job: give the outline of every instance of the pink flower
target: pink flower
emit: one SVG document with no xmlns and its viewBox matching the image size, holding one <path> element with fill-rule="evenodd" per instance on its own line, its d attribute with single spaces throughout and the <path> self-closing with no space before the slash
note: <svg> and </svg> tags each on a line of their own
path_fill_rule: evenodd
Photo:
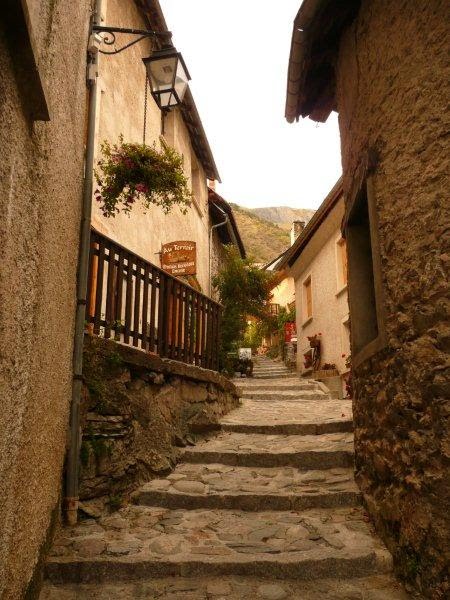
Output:
<svg viewBox="0 0 450 600">
<path fill-rule="evenodd" d="M 122 162 L 124 163 L 127 168 L 131 169 L 135 167 L 135 163 L 130 159 L 128 158 L 123 158 Z"/>
<path fill-rule="evenodd" d="M 135 188 L 138 192 L 145 193 L 148 191 L 148 187 L 143 183 L 140 183 L 136 184 Z"/>
</svg>

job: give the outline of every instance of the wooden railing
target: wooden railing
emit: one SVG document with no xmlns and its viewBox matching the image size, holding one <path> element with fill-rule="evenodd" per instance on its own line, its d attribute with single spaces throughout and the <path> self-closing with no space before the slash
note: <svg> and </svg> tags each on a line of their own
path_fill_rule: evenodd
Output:
<svg viewBox="0 0 450 600">
<path fill-rule="evenodd" d="M 214 370 L 218 369 L 219 328 L 221 307 L 218 303 L 103 235 L 92 228 L 91 239 L 87 315 L 87 328 L 91 333 L 137 347 L 164 357 Z"/>
</svg>

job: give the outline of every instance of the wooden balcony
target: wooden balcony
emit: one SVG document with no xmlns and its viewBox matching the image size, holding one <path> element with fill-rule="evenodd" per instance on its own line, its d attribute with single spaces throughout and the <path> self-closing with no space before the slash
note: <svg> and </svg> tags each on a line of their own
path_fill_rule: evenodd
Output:
<svg viewBox="0 0 450 600">
<path fill-rule="evenodd" d="M 88 284 L 87 332 L 107 338 L 111 338 L 121 343 L 133 346 L 160 356 L 214 370 L 218 370 L 221 306 L 210 298 L 96 231 L 92 228 L 91 235 L 89 278 Z"/>
</svg>

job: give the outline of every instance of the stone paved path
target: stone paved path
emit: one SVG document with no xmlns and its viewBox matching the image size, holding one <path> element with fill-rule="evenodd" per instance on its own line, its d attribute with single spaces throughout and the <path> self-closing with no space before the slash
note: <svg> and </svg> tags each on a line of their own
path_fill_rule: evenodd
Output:
<svg viewBox="0 0 450 600">
<path fill-rule="evenodd" d="M 349 401 L 330 400 L 317 383 L 297 380 L 286 368 L 262 358 L 255 369 L 256 380 L 237 380 L 243 391 L 243 405 L 224 419 L 222 433 L 184 451 L 184 460 L 167 478 L 146 483 L 136 495 L 137 505 L 131 505 L 99 521 L 89 520 L 58 533 L 47 566 L 47 579 L 40 600 L 105 599 L 202 599 L 233 600 L 249 598 L 292 599 L 403 600 L 408 597 L 391 575 L 391 555 L 372 532 L 360 503 L 360 494 L 353 481 L 352 460 L 351 407 Z"/>
</svg>

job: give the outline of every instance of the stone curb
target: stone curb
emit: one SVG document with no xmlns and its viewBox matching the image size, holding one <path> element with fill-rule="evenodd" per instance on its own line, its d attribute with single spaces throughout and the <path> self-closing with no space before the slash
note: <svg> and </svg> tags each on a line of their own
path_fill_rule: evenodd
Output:
<svg viewBox="0 0 450 600">
<path fill-rule="evenodd" d="M 118 352 L 125 363 L 135 366 L 141 367 L 159 373 L 175 376 L 181 376 L 188 379 L 209 383 L 213 383 L 218 386 L 221 390 L 230 392 L 239 397 L 239 392 L 234 383 L 219 373 L 215 371 L 169 359 L 161 358 L 158 356 L 117 342 L 112 340 L 103 339 L 85 334 L 85 347 L 93 346 L 94 347 L 103 346 L 112 352 Z"/>
<path fill-rule="evenodd" d="M 319 435 L 333 433 L 349 433 L 353 431 L 353 420 L 347 420 L 345 421 L 338 421 L 327 423 L 316 424 L 312 423 L 282 423 L 273 425 L 255 424 L 244 424 L 222 423 L 219 428 L 223 431 L 238 433 L 252 433 L 282 435 Z"/>
<path fill-rule="evenodd" d="M 329 469 L 343 467 L 352 467 L 354 456 L 352 451 L 339 450 L 337 451 L 310 451 L 286 453 L 268 453 L 254 452 L 248 453 L 226 452 L 199 450 L 186 450 L 183 454 L 182 461 L 191 464 L 220 464 L 232 466 L 265 467 L 291 466 L 301 469 Z"/>
<path fill-rule="evenodd" d="M 147 491 L 142 490 L 138 497 L 139 504 L 146 506 L 158 506 L 171 509 L 226 509 L 248 511 L 263 511 L 267 510 L 282 511 L 298 511 L 313 508 L 331 508 L 360 505 L 361 500 L 361 493 L 357 491 L 341 491 L 299 495 L 294 493 L 288 495 L 243 493 L 231 494 L 221 494 L 213 493 L 208 495 L 190 494 L 178 492 L 152 490 Z"/>
<path fill-rule="evenodd" d="M 253 556 L 229 559 L 223 556 L 215 557 L 207 557 L 203 560 L 194 560 L 186 557 L 173 560 L 138 559 L 134 558 L 79 560 L 63 558 L 53 558 L 48 561 L 46 568 L 46 577 L 54 583 L 98 583 L 120 581 L 126 581 L 148 577 L 156 577 L 234 575 L 251 575 L 268 578 L 284 578 L 309 579 L 324 577 L 354 578 L 376 573 L 386 573 L 390 571 L 389 561 L 384 551 L 350 555 L 338 552 L 333 555 L 316 558 L 297 556 L 289 560 L 272 557 L 262 558 Z"/>
</svg>

